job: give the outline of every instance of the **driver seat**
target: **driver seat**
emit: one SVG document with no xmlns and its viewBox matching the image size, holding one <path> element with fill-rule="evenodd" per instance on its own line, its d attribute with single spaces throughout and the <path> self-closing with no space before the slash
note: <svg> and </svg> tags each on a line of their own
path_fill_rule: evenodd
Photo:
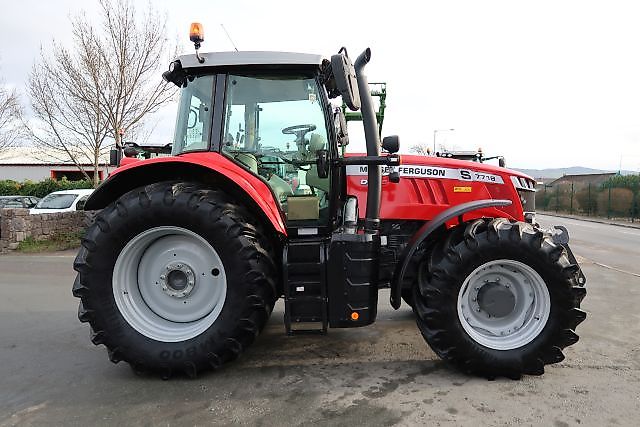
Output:
<svg viewBox="0 0 640 427">
<path fill-rule="evenodd" d="M 254 174 L 258 175 L 258 162 L 256 158 L 252 153 L 241 152 L 234 155 L 235 160 L 239 162 L 247 168 Z"/>
<path fill-rule="evenodd" d="M 267 182 L 272 189 L 278 201 L 282 202 L 286 200 L 288 196 L 293 194 L 291 187 L 287 182 L 275 174 L 272 174 Z M 259 175 L 258 161 L 254 155 L 250 153 L 242 152 L 235 155 L 235 159 L 251 171 L 254 175 Z"/>
</svg>

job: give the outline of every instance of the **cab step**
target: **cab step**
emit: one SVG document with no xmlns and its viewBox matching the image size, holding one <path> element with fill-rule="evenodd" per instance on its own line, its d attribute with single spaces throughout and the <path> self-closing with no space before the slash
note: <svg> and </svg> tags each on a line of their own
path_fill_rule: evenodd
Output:
<svg viewBox="0 0 640 427">
<path fill-rule="evenodd" d="M 284 249 L 283 256 L 283 273 L 285 300 L 285 314 L 284 318 L 287 335 L 306 334 L 326 334 L 328 326 L 328 304 L 326 278 L 326 242 L 317 238 L 291 241 Z"/>
</svg>

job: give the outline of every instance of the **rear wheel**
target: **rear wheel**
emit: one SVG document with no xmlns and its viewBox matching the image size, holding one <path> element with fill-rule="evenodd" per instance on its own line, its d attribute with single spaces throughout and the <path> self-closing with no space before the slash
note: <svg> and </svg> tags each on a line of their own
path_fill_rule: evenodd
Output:
<svg viewBox="0 0 640 427">
<path fill-rule="evenodd" d="M 495 219 L 490 221 L 479 220 L 450 232 L 445 240 L 436 246 L 421 264 L 418 285 L 414 289 L 414 309 L 419 327 L 426 341 L 439 356 L 467 372 L 490 377 L 502 376 L 518 378 L 523 374 L 542 375 L 545 364 L 556 363 L 564 359 L 562 349 L 579 341 L 574 329 L 585 319 L 585 313 L 578 308 L 586 290 L 577 283 L 577 265 L 571 264 L 562 246 L 554 244 L 549 235 L 529 224 Z"/>
<path fill-rule="evenodd" d="M 166 378 L 179 371 L 194 377 L 199 372 L 215 368 L 237 357 L 255 338 L 267 321 L 276 298 L 275 280 L 277 272 L 266 238 L 247 212 L 221 193 L 192 184 L 166 182 L 133 190 L 102 211 L 87 232 L 74 265 L 78 273 L 72 294 L 80 298 L 79 319 L 90 323 L 92 342 L 106 345 L 112 362 L 127 361 L 139 372 L 155 372 Z"/>
</svg>

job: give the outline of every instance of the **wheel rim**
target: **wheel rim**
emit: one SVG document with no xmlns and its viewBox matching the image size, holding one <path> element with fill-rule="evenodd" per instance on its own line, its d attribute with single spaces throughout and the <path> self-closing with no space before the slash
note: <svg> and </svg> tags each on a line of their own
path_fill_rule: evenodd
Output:
<svg viewBox="0 0 640 427">
<path fill-rule="evenodd" d="M 531 267 L 515 260 L 501 259 L 482 264 L 467 277 L 459 291 L 457 309 L 459 320 L 468 335 L 478 343 L 489 348 L 499 350 L 510 350 L 524 346 L 537 337 L 545 327 L 549 316 L 551 305 L 550 297 L 546 284 L 540 275 Z"/>
<path fill-rule="evenodd" d="M 223 264 L 216 250 L 201 236 L 185 228 L 165 226 L 150 229 L 134 237 L 122 250 L 114 265 L 112 288 L 116 304 L 120 312 L 129 325 L 142 334 L 157 341 L 168 342 L 183 341 L 197 336 L 206 330 L 215 322 L 223 308 L 227 291 L 226 275 Z"/>
</svg>

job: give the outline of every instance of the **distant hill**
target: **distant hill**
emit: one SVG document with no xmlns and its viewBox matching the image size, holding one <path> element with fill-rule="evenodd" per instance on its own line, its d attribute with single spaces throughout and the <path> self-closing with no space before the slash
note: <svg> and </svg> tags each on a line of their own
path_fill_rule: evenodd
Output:
<svg viewBox="0 0 640 427">
<path fill-rule="evenodd" d="M 522 172 L 535 178 L 559 178 L 565 175 L 586 174 L 595 174 L 615 172 L 619 171 L 602 170 L 578 166 L 573 167 L 540 169 L 534 169 L 512 168 Z M 624 175 L 635 174 L 635 172 L 623 170 L 620 174 Z"/>
</svg>

